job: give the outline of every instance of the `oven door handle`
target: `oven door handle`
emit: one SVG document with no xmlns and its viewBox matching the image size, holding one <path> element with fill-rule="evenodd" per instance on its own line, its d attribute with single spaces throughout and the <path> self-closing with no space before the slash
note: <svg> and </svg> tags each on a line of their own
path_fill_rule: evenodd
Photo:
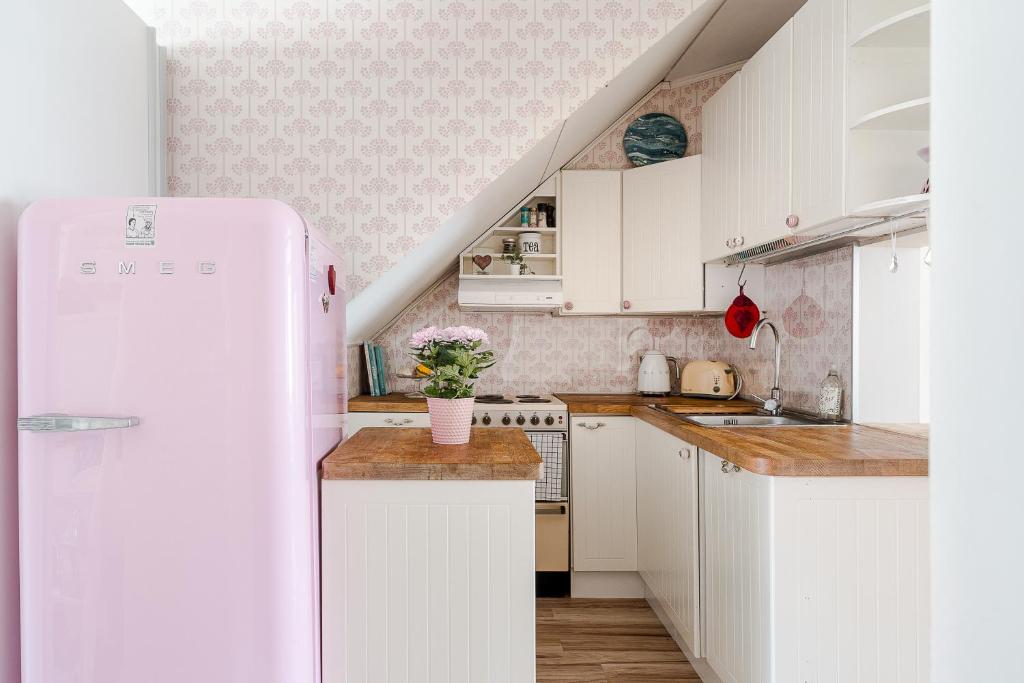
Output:
<svg viewBox="0 0 1024 683">
<path fill-rule="evenodd" d="M 567 506 L 563 504 L 558 506 L 557 508 L 539 508 L 535 511 L 537 515 L 563 515 L 567 514 Z"/>
</svg>

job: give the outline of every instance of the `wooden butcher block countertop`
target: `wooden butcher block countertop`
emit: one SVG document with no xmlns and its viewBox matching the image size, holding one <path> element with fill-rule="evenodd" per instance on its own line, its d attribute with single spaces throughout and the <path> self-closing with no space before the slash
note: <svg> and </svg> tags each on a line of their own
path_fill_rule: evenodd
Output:
<svg viewBox="0 0 1024 683">
<path fill-rule="evenodd" d="M 750 402 L 739 399 L 731 400 L 695 398 L 672 396 L 644 396 L 637 394 L 602 394 L 556 393 L 555 397 L 567 403 L 570 413 L 581 415 L 586 414 L 616 415 L 627 416 L 631 414 L 631 407 L 638 406 L 664 405 L 674 412 L 689 414 L 747 414 L 756 412 L 757 406 Z"/>
<path fill-rule="evenodd" d="M 438 445 L 433 443 L 430 428 L 374 428 L 362 429 L 335 449 L 322 463 L 322 479 L 328 480 L 535 480 L 540 477 L 541 459 L 523 430 L 516 429 L 472 429 L 470 443 L 462 445 Z"/>
<path fill-rule="evenodd" d="M 409 398 L 403 393 L 392 393 L 387 395 L 374 397 L 367 395 L 358 395 L 348 400 L 348 412 L 407 412 L 424 413 L 428 412 L 427 405 L 425 398 Z"/>
<path fill-rule="evenodd" d="M 928 476 L 928 439 L 856 424 L 818 427 L 705 427 L 688 423 L 650 407 L 633 407 L 631 414 L 685 441 L 757 474 L 776 476 Z"/>
</svg>

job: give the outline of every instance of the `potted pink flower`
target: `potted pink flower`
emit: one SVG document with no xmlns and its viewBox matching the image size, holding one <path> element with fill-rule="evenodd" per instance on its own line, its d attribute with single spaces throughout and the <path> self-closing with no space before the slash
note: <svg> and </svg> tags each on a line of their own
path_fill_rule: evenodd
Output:
<svg viewBox="0 0 1024 683">
<path fill-rule="evenodd" d="M 487 334 L 482 330 L 465 326 L 450 327 L 441 329 L 431 326 L 420 330 L 412 335 L 409 344 L 414 358 L 432 372 L 423 391 L 427 398 L 433 441 L 439 444 L 463 444 L 469 441 L 474 398 L 474 382 L 479 376 L 479 372 L 495 364 L 493 351 L 480 349 L 489 342 Z"/>
</svg>

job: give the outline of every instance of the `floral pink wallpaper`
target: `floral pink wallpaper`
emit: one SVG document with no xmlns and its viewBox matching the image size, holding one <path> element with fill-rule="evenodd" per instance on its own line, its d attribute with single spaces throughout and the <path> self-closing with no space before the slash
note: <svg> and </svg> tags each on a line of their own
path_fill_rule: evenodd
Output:
<svg viewBox="0 0 1024 683">
<path fill-rule="evenodd" d="M 676 87 L 663 89 L 655 93 L 647 100 L 633 108 L 620 123 L 594 143 L 568 166 L 573 169 L 626 169 L 632 166 L 623 152 L 622 141 L 626 128 L 636 117 L 650 113 L 663 113 L 671 115 L 682 123 L 687 133 L 688 141 L 686 156 L 701 154 L 702 127 L 701 114 L 703 104 L 736 72 L 730 72 Z"/>
<path fill-rule="evenodd" d="M 767 331 L 754 352 L 747 348 L 748 340 L 735 339 L 726 332 L 722 318 L 662 317 L 560 317 L 539 313 L 485 313 L 460 311 L 457 302 L 457 276 L 452 276 L 414 305 L 375 341 L 384 347 L 391 372 L 413 366 L 405 346 L 412 333 L 424 326 L 473 325 L 488 331 L 500 362 L 479 380 L 477 393 L 623 392 L 635 392 L 640 355 L 647 349 L 658 349 L 683 361 L 718 358 L 738 366 L 745 381 L 744 393 L 764 396 L 772 380 L 773 340 Z M 818 386 L 832 367 L 837 368 L 846 390 L 844 414 L 849 417 L 852 362 L 852 251 L 851 247 L 768 268 L 766 300 L 756 302 L 778 326 L 783 338 L 782 386 L 785 405 L 810 411 L 816 408 Z M 412 382 L 391 378 L 398 390 L 409 390 Z"/>
<path fill-rule="evenodd" d="M 327 232 L 350 254 L 346 286 L 351 297 L 395 264 L 547 132 L 703 1 L 699 0 L 169 0 L 128 0 L 135 10 L 157 28 L 158 40 L 167 46 L 167 147 L 170 194 L 190 196 L 269 196 L 286 200 Z"/>
</svg>

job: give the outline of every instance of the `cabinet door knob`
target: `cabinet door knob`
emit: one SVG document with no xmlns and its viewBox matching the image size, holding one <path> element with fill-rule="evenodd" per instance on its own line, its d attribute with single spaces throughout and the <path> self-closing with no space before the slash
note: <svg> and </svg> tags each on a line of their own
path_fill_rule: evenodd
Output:
<svg viewBox="0 0 1024 683">
<path fill-rule="evenodd" d="M 737 465 L 733 464 L 732 468 L 732 472 L 737 473 L 741 471 L 741 468 Z"/>
<path fill-rule="evenodd" d="M 623 300 L 622 305 L 623 309 L 627 310 L 631 308 L 631 302 L 628 300 Z"/>
<path fill-rule="evenodd" d="M 691 456 L 691 453 L 689 449 L 681 449 L 678 453 L 680 457 L 684 457 L 689 460 Z M 684 455 L 685 452 L 685 456 Z"/>
<path fill-rule="evenodd" d="M 602 422 L 598 422 L 594 424 L 586 423 L 587 422 L 578 423 L 578 426 L 583 427 L 589 430 L 594 430 L 599 429 L 607 425 Z"/>
<path fill-rule="evenodd" d="M 799 217 L 794 214 L 790 214 L 786 219 L 785 224 L 791 229 L 796 228 L 799 224 Z"/>
<path fill-rule="evenodd" d="M 571 311 L 574 307 L 573 302 L 567 300 L 564 304 L 564 309 L 567 310 Z"/>
<path fill-rule="evenodd" d="M 739 247 L 743 245 L 745 240 L 746 239 L 742 236 L 737 236 L 735 239 L 735 246 Z"/>
<path fill-rule="evenodd" d="M 728 473 L 730 468 L 729 467 L 730 463 L 727 462 L 729 461 L 722 460 L 721 465 L 721 471 L 724 473 Z"/>
</svg>

